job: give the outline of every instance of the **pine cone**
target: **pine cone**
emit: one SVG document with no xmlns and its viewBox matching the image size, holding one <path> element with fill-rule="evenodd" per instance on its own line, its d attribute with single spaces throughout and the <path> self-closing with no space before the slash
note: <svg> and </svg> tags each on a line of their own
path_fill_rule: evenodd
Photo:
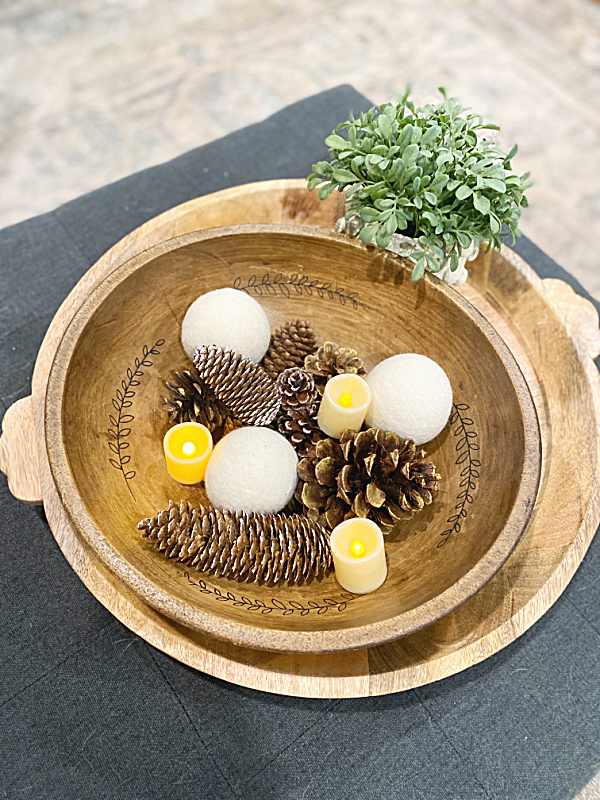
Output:
<svg viewBox="0 0 600 800">
<path fill-rule="evenodd" d="M 426 462 L 424 451 L 418 450 L 411 439 L 402 439 L 393 433 L 371 428 L 363 432 L 344 431 L 338 441 L 327 439 L 317 443 L 313 455 L 303 459 L 298 466 L 299 481 L 295 495 L 303 504 L 311 518 L 332 529 L 343 520 L 358 516 L 368 518 L 385 528 L 391 527 L 399 520 L 410 518 L 413 514 L 432 502 L 432 494 L 440 477 L 432 463 Z"/>
<path fill-rule="evenodd" d="M 359 357 L 356 350 L 349 347 L 340 347 L 334 342 L 325 342 L 315 353 L 307 356 L 304 362 L 304 369 L 313 375 L 318 391 L 322 395 L 327 381 L 338 374 L 351 373 L 363 376 L 366 374 L 363 365 L 363 361 Z"/>
<path fill-rule="evenodd" d="M 195 351 L 193 360 L 200 378 L 212 388 L 219 399 L 227 405 L 238 419 L 245 423 L 253 425 L 267 425 L 275 419 L 280 407 L 279 393 L 274 382 L 261 367 L 228 348 L 220 348 L 214 345 L 203 345 Z"/>
<path fill-rule="evenodd" d="M 191 421 L 204 425 L 212 433 L 218 428 L 223 428 L 223 434 L 227 434 L 235 428 L 242 426 L 242 422 L 235 418 L 227 406 L 218 398 L 210 387 L 203 383 L 197 375 L 188 370 L 174 373 L 172 381 L 166 384 L 171 393 L 170 397 L 165 398 L 165 409 L 168 413 L 170 421 L 175 424 Z"/>
<path fill-rule="evenodd" d="M 305 458 L 312 454 L 317 443 L 327 437 L 319 428 L 315 417 L 310 413 L 310 409 L 300 409 L 296 411 L 288 410 L 277 418 L 277 430 L 289 440 L 301 458 Z"/>
<path fill-rule="evenodd" d="M 306 356 L 316 351 L 316 339 L 309 322 L 297 320 L 294 322 L 290 322 L 275 331 L 271 338 L 270 345 L 263 359 L 262 365 L 266 372 L 275 380 L 278 374 L 291 367 L 302 367 Z"/>
<path fill-rule="evenodd" d="M 182 500 L 179 505 L 169 501 L 169 509 L 160 511 L 156 517 L 141 520 L 138 524 L 142 537 L 155 541 L 156 548 L 167 556 L 197 569 L 217 576 L 246 581 L 262 581 L 267 584 L 296 583 L 303 579 L 320 578 L 333 570 L 333 564 L 329 543 L 329 533 L 317 523 L 302 515 L 291 516 L 234 512 L 226 510 L 197 508 Z"/>
<path fill-rule="evenodd" d="M 309 409 L 316 414 L 315 401 L 317 397 L 317 392 L 314 380 L 311 374 L 302 369 L 295 367 L 287 369 L 278 376 L 276 384 L 280 394 L 281 405 L 283 409 L 297 411 L 301 409 Z"/>
</svg>

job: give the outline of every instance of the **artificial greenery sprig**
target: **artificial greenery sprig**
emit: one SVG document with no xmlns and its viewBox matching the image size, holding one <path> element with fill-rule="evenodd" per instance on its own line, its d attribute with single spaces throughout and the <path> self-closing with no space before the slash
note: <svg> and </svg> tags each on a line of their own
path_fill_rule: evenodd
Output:
<svg viewBox="0 0 600 800">
<path fill-rule="evenodd" d="M 333 159 L 316 163 L 308 180 L 309 191 L 319 186 L 319 197 L 324 200 L 336 189 L 346 191 L 347 219 L 358 213 L 365 224 L 359 235 L 363 242 L 387 247 L 393 234 L 401 232 L 418 239 L 421 249 L 415 250 L 411 257 L 415 262 L 412 279 L 419 280 L 426 270 L 436 274 L 449 263 L 452 271 L 457 270 L 461 251 L 484 242 L 499 249 L 506 234 L 502 229 L 504 223 L 514 237 L 522 235 L 518 225 L 522 207 L 527 207 L 528 172 L 520 177 L 511 172 L 511 160 L 517 152 L 516 144 L 507 154 L 478 132 L 488 129 L 500 130 L 498 126 L 484 123 L 481 116 L 469 113 L 442 89 L 443 103 L 416 108 L 407 95 L 397 104 L 385 104 L 340 124 L 325 141 Z M 346 138 L 338 134 L 346 130 Z"/>
</svg>

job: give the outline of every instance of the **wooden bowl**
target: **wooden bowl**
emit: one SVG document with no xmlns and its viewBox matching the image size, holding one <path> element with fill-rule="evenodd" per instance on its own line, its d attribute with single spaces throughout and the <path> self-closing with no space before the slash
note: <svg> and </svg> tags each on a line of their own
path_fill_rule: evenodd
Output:
<svg viewBox="0 0 600 800">
<path fill-rule="evenodd" d="M 164 242 L 131 259 L 102 282 L 75 315 L 59 346 L 49 379 L 46 407 L 46 444 L 54 482 L 77 533 L 116 577 L 151 606 L 185 626 L 252 648 L 296 652 L 331 652 L 371 646 L 411 633 L 449 613 L 480 589 L 497 572 L 521 538 L 532 512 L 540 476 L 540 434 L 533 402 L 519 368 L 498 334 L 462 296 L 434 277 L 414 283 L 410 279 L 410 263 L 394 255 L 337 234 L 307 228 L 256 225 L 198 231 Z M 166 559 L 140 537 L 136 522 L 168 506 L 168 499 L 207 503 L 203 486 L 185 487 L 173 481 L 166 472 L 161 441 L 169 425 L 162 407 L 166 381 L 173 371 L 190 366 L 180 341 L 181 320 L 192 301 L 202 293 L 230 285 L 257 298 L 265 309 L 273 328 L 297 318 L 310 320 L 319 340 L 331 339 L 359 350 L 367 369 L 398 352 L 420 352 L 436 360 L 446 370 L 454 390 L 454 413 L 444 431 L 424 448 L 444 478 L 433 504 L 385 537 L 389 577 L 379 591 L 357 597 L 343 591 L 333 577 L 298 586 L 271 587 L 213 578 Z"/>
</svg>

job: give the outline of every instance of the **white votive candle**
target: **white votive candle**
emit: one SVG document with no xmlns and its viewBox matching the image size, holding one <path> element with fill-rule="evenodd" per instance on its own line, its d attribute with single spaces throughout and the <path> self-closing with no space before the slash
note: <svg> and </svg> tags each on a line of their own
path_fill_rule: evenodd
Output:
<svg viewBox="0 0 600 800">
<path fill-rule="evenodd" d="M 364 379 L 354 374 L 341 374 L 329 380 L 326 385 L 321 403 L 318 410 L 317 421 L 321 430 L 329 437 L 338 438 L 345 429 L 360 430 L 371 402 L 372 397 L 370 388 Z"/>
<path fill-rule="evenodd" d="M 343 588 L 355 594 L 365 594 L 373 591 L 381 586 L 387 577 L 387 568 L 383 535 L 378 526 L 369 519 L 355 518 L 340 523 L 333 531 L 330 538 L 330 546 L 334 563 L 336 579 Z"/>
</svg>

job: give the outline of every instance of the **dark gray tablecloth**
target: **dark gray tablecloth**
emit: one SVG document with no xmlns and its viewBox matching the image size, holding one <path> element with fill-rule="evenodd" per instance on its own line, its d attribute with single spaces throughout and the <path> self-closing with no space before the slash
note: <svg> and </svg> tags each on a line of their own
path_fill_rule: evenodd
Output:
<svg viewBox="0 0 600 800">
<path fill-rule="evenodd" d="M 597 673 L 600 641 L 600 536 L 565 593 L 535 627 L 499 654 L 461 674 L 420 689 L 381 698 L 339 701 L 298 700 L 242 689 L 195 672 L 148 646 L 114 619 L 83 586 L 62 555 L 41 513 L 14 500 L 0 477 L 0 797 L 68 800 L 234 798 L 270 800 L 473 799 L 570 800 L 600 767 L 600 687 Z M 82 274 L 120 238 L 150 218 L 183 201 L 230 186 L 264 179 L 307 176 L 313 162 L 326 156 L 323 141 L 337 123 L 371 104 L 347 85 L 302 101 L 251 127 L 83 197 L 52 212 L 0 232 L 0 413 L 30 390 L 30 377 L 41 340 L 58 306 Z M 542 276 L 562 277 L 584 295 L 583 288 L 531 243 L 522 239 L 517 248 Z"/>
</svg>

